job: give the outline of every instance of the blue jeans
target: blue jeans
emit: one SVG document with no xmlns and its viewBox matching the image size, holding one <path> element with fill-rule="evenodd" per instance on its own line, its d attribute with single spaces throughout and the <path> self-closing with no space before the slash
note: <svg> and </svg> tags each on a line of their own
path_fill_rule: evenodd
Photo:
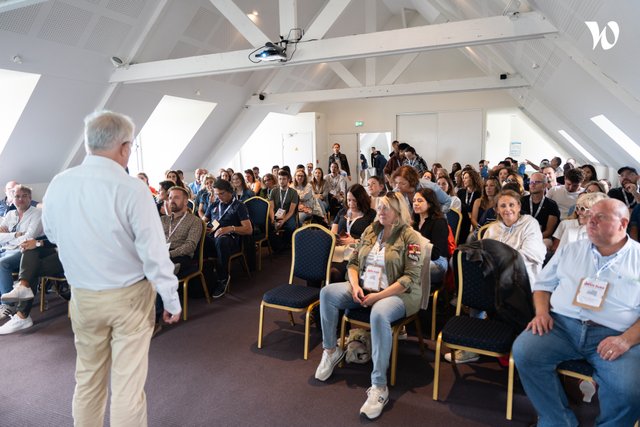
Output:
<svg viewBox="0 0 640 427">
<path fill-rule="evenodd" d="M 21 250 L 11 250 L 0 253 L 0 294 L 4 294 L 10 292 L 13 288 L 13 283 L 12 272 L 18 272 L 22 255 Z"/>
<path fill-rule="evenodd" d="M 370 320 L 373 369 L 371 376 L 371 384 L 377 386 L 387 386 L 387 373 L 392 346 L 392 336 L 391 323 L 405 316 L 405 305 L 398 296 L 391 296 L 378 301 L 371 308 Z M 339 282 L 325 286 L 320 292 L 320 309 L 323 339 L 323 349 L 334 349 L 337 341 L 337 329 L 339 318 L 339 310 L 362 307 L 361 305 L 353 301 L 350 282 Z"/>
<path fill-rule="evenodd" d="M 579 320 L 552 313 L 554 321 L 553 329 L 545 335 L 534 335 L 529 331 L 523 331 L 513 344 L 513 356 L 526 393 L 533 404 L 539 416 L 538 427 L 561 426 L 578 426 L 578 421 L 568 405 L 567 397 L 562 387 L 556 368 L 561 361 L 577 359 L 584 359 L 594 367 L 594 379 L 599 387 L 600 414 L 596 421 L 596 426 L 632 426 L 640 416 L 640 388 L 638 384 L 640 377 L 640 346 L 636 345 L 614 361 L 605 361 L 598 354 L 596 350 L 599 343 L 606 337 L 620 335 L 621 333 L 606 327 L 585 325 Z"/>
</svg>

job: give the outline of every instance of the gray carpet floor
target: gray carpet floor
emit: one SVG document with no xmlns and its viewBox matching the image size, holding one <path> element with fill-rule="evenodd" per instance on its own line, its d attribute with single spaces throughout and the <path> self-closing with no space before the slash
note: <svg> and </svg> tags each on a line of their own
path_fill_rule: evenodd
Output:
<svg viewBox="0 0 640 427">
<path fill-rule="evenodd" d="M 231 293 L 209 305 L 202 299 L 190 298 L 190 319 L 165 328 L 151 343 L 147 389 L 149 426 L 347 426 L 373 423 L 360 417 L 358 411 L 366 397 L 371 365 L 348 365 L 337 369 L 325 384 L 315 380 L 313 375 L 321 357 L 321 334 L 313 327 L 309 360 L 303 360 L 303 322 L 292 328 L 285 312 L 266 311 L 264 349 L 257 349 L 259 303 L 265 290 L 287 281 L 289 271 L 289 254 L 281 254 L 263 261 L 263 271 L 249 277 L 235 265 L 232 274 Z M 513 422 L 505 419 L 507 371 L 491 358 L 460 367 L 461 378 L 456 379 L 450 366 L 444 361 L 441 377 L 440 401 L 432 401 L 434 342 L 428 342 L 425 358 L 421 356 L 416 341 L 411 338 L 400 345 L 397 385 L 391 388 L 390 401 L 382 415 L 374 424 L 384 426 L 525 426 L 535 420 L 535 412 L 520 387 L 516 387 Z M 23 332 L 0 337 L 0 361 L 4 386 L 0 390 L 0 426 L 72 426 L 71 403 L 74 385 L 74 357 L 73 336 L 66 312 L 66 303 L 55 295 L 48 295 L 49 309 L 43 313 L 33 310 L 34 327 Z M 597 412 L 597 403 L 578 405 L 578 415 L 584 425 L 592 425 Z"/>
</svg>

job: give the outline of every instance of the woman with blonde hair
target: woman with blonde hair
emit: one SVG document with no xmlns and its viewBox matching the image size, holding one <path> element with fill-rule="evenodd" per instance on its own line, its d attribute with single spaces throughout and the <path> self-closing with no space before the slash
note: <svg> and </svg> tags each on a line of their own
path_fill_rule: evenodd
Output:
<svg viewBox="0 0 640 427">
<path fill-rule="evenodd" d="M 597 202 L 609 197 L 605 194 L 600 192 L 588 193 L 580 193 L 577 199 L 575 209 L 571 217 L 561 221 L 552 237 L 553 241 L 552 248 L 552 252 L 571 242 L 588 238 L 586 227 L 588 222 L 588 215 L 590 208 Z"/>
<path fill-rule="evenodd" d="M 344 351 L 337 346 L 337 327 L 341 310 L 363 307 L 372 307 L 370 316 L 373 370 L 371 374 L 371 386 L 367 391 L 368 398 L 360 409 L 360 413 L 370 419 L 378 418 L 388 401 L 387 374 L 391 352 L 392 336 L 391 322 L 418 312 L 422 295 L 420 276 L 423 262 L 419 235 L 411 228 L 411 216 L 403 196 L 397 193 L 389 193 L 378 200 L 376 220 L 364 231 L 358 244 L 348 263 L 348 281 L 329 284 L 322 289 L 320 295 L 320 308 L 324 349 L 321 361 L 315 373 L 315 378 L 325 382 L 332 374 L 335 367 L 344 357 Z"/>
</svg>

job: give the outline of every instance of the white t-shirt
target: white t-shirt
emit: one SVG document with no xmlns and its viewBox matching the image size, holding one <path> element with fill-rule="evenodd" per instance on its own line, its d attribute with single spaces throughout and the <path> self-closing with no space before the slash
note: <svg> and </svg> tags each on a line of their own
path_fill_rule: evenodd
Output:
<svg viewBox="0 0 640 427">
<path fill-rule="evenodd" d="M 568 192 L 565 186 L 556 186 L 548 189 L 546 196 L 550 199 L 554 200 L 557 204 L 560 211 L 560 218 L 561 220 L 565 219 L 572 214 L 574 210 L 576 205 L 576 201 L 580 193 L 581 193 L 585 190 L 580 186 L 579 190 L 573 193 Z"/>
</svg>

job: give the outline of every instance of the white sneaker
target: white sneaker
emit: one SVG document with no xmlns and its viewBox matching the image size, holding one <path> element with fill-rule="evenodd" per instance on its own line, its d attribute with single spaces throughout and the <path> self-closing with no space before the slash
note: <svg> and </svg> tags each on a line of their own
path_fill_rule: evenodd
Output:
<svg viewBox="0 0 640 427">
<path fill-rule="evenodd" d="M 371 420 L 375 419 L 379 417 L 384 407 L 388 402 L 388 389 L 385 385 L 381 387 L 377 386 L 371 386 L 367 391 L 368 398 L 360 409 L 360 414 Z"/>
<path fill-rule="evenodd" d="M 317 368 L 315 375 L 315 378 L 321 381 L 326 381 L 332 374 L 335 367 L 344 357 L 345 353 L 340 347 L 336 347 L 335 351 L 331 354 L 325 349 L 323 353 L 321 361 Z"/>
<path fill-rule="evenodd" d="M 19 285 L 15 285 L 13 289 L 9 292 L 2 295 L 0 298 L 2 302 L 7 302 L 12 303 L 19 302 L 25 300 L 29 300 L 34 298 L 34 294 L 30 287 L 27 287 Z"/>
<path fill-rule="evenodd" d="M 581 380 L 579 384 L 579 388 L 583 395 L 583 401 L 589 403 L 587 402 L 591 402 L 592 398 L 596 392 L 596 387 L 594 383 L 590 381 Z"/>
<path fill-rule="evenodd" d="M 455 360 L 456 364 L 460 364 L 474 362 L 479 360 L 479 354 L 468 351 L 462 350 L 455 350 Z M 444 358 L 447 362 L 451 363 L 451 353 L 446 353 Z"/>
<path fill-rule="evenodd" d="M 0 320 L 11 317 L 11 316 L 15 315 L 16 311 L 16 307 L 5 304 L 1 304 L 0 307 Z"/>
<path fill-rule="evenodd" d="M 27 329 L 33 326 L 33 322 L 30 316 L 24 319 L 21 318 L 17 315 L 13 315 L 10 320 L 0 327 L 0 335 L 10 334 L 22 330 Z"/>
</svg>

